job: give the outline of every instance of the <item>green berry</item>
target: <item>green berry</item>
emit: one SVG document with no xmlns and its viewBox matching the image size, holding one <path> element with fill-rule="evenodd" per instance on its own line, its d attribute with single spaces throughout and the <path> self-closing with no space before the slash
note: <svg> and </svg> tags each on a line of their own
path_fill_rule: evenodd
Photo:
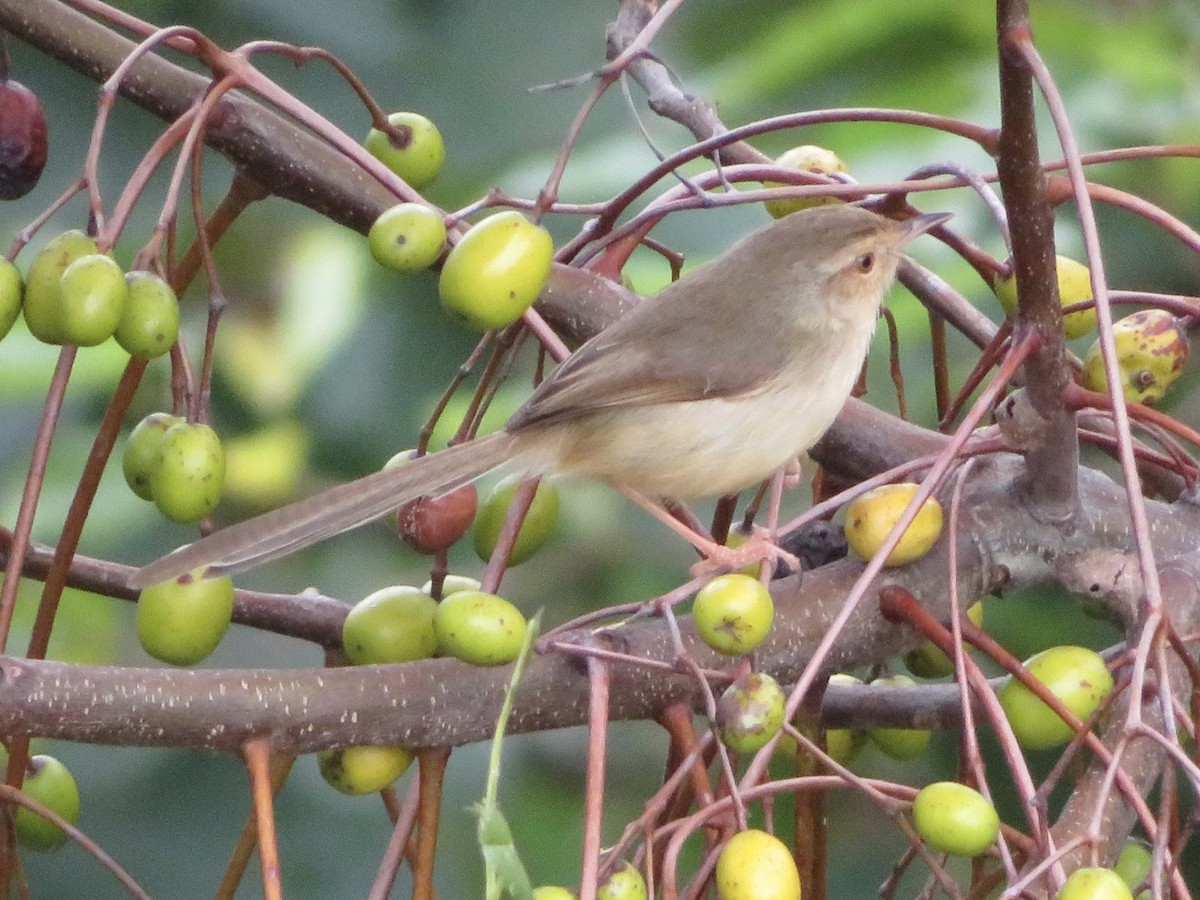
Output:
<svg viewBox="0 0 1200 900">
<path fill-rule="evenodd" d="M 355 746 L 322 751 L 317 755 L 321 776 L 333 787 L 340 792 L 353 795 L 376 793 L 389 786 L 405 773 L 411 763 L 412 754 L 403 748 L 383 746 Z"/>
<path fill-rule="evenodd" d="M 786 696 L 776 681 L 766 673 L 750 673 L 741 677 L 727 688 L 717 702 L 715 724 L 718 737 L 728 747 L 738 753 L 753 753 L 766 744 L 781 728 L 784 720 Z"/>
<path fill-rule="evenodd" d="M 931 679 L 945 677 L 954 674 L 954 664 L 950 657 L 931 641 L 925 641 L 922 645 L 905 655 L 905 663 L 912 674 L 922 678 Z M 966 611 L 966 618 L 977 627 L 982 627 L 983 611 L 982 601 L 976 601 Z"/>
<path fill-rule="evenodd" d="M 113 336 L 120 321 L 128 294 L 128 288 L 121 267 L 109 256 L 97 253 L 79 257 L 64 270 L 59 282 L 59 301 L 62 312 L 62 333 L 65 343 L 83 347 L 96 346 Z"/>
<path fill-rule="evenodd" d="M 439 281 L 439 292 L 443 306 L 451 313 L 461 317 L 474 327 L 483 331 L 503 328 L 518 320 L 537 298 L 546 282 L 553 258 L 553 242 L 548 231 L 513 209 L 490 215 L 472 227 L 451 249 L 443 266 Z"/>
<path fill-rule="evenodd" d="M 168 283 L 152 272 L 135 270 L 126 275 L 128 294 L 122 314 L 115 333 L 116 340 L 131 356 L 144 359 L 152 359 L 168 352 L 178 336 L 180 317 L 178 300 L 174 291 Z"/>
<path fill-rule="evenodd" d="M 928 745 L 931 738 L 931 732 L 923 729 L 897 728 L 875 728 L 869 730 L 868 734 L 872 742 L 886 755 L 897 760 L 910 760 L 920 755 Z M 879 686 L 889 686 L 906 687 L 916 685 L 912 678 L 901 675 L 876 679 L 872 684 Z"/>
<path fill-rule="evenodd" d="M 1138 840 L 1130 840 L 1123 847 L 1113 868 L 1132 891 L 1141 885 L 1150 875 L 1153 864 L 1153 858 L 1150 850 L 1146 844 Z"/>
<path fill-rule="evenodd" d="M 79 258 L 98 253 L 94 240 L 78 230 L 70 230 L 52 238 L 33 260 L 27 273 L 24 296 L 24 312 L 26 323 L 34 337 L 46 343 L 61 344 L 66 342 L 64 327 L 64 312 L 60 296 L 60 280 L 68 266 Z"/>
<path fill-rule="evenodd" d="M 481 587 L 479 580 L 466 576 L 454 574 L 448 574 L 443 578 L 441 593 L 442 598 L 461 591 L 479 591 Z M 426 594 L 432 596 L 433 590 L 433 582 L 431 578 L 422 586 L 421 591 Z"/>
<path fill-rule="evenodd" d="M 1087 720 L 1113 691 L 1113 678 L 1101 656 L 1088 648 L 1073 646 L 1059 646 L 1041 652 L 1025 662 L 1029 674 L 1039 681 L 1073 713 L 1082 720 Z M 1015 679 L 1011 679 L 999 690 L 998 699 L 1020 746 L 1027 749 L 1042 749 L 1064 745 L 1075 736 L 1073 729 L 1029 689 Z"/>
<path fill-rule="evenodd" d="M 577 896 L 567 888 L 555 885 L 534 887 L 532 896 L 532 900 L 577 900 Z"/>
<path fill-rule="evenodd" d="M 415 203 L 402 203 L 387 210 L 376 219 L 369 231 L 368 237 L 371 254 L 380 265 L 401 272 L 417 272 L 428 268 L 437 261 L 445 245 L 447 234 L 441 214 L 427 206 Z"/>
<path fill-rule="evenodd" d="M 720 653 L 734 655 L 750 652 L 759 645 L 769 632 L 774 616 L 773 600 L 767 588 L 757 579 L 743 574 L 734 573 L 717 577 L 700 590 L 693 603 L 692 613 L 697 633 L 708 646 Z"/>
<path fill-rule="evenodd" d="M 844 766 L 849 764 L 859 753 L 867 738 L 866 732 L 860 729 L 838 728 L 831 728 L 824 731 L 824 750 L 836 762 Z M 784 734 L 777 745 L 779 752 L 794 763 L 798 761 L 799 747 L 797 741 L 789 734 Z M 847 673 L 835 673 L 829 677 L 829 684 L 862 685 L 861 680 Z M 816 737 L 812 730 L 805 731 L 811 737 Z"/>
<path fill-rule="evenodd" d="M 437 652 L 438 644 L 434 628 L 434 616 L 439 604 L 426 594 L 414 587 L 394 586 L 376 591 L 355 605 L 347 615 L 343 625 L 343 646 L 350 662 L 359 665 L 405 662 L 429 658 Z"/>
<path fill-rule="evenodd" d="M 212 513 L 219 501 L 224 481 L 225 469 L 225 455 L 219 438 L 213 429 L 206 424 L 181 422 L 168 428 L 160 442 L 158 458 L 151 473 L 151 490 L 155 506 L 168 518 L 181 523 L 195 523 Z"/>
<path fill-rule="evenodd" d="M 0 340 L 8 334 L 20 313 L 22 304 L 23 290 L 22 280 L 19 270 L 14 263 L 0 256 Z"/>
<path fill-rule="evenodd" d="M 146 587 L 140 593 L 137 606 L 136 625 L 139 639 L 146 652 L 158 660 L 177 666 L 191 666 L 207 658 L 218 645 L 230 625 L 234 603 L 234 591 L 231 579 L 227 577 L 205 578 L 202 567 L 177 578 Z"/>
<path fill-rule="evenodd" d="M 185 420 L 181 417 L 162 412 L 150 413 L 134 427 L 127 441 L 122 459 L 122 467 L 127 484 L 138 497 L 148 501 L 153 501 L 151 483 L 152 474 L 160 458 L 160 447 L 163 436 L 170 427 Z"/>
<path fill-rule="evenodd" d="M 506 664 L 517 658 L 524 640 L 527 624 L 523 615 L 513 604 L 493 594 L 467 590 L 454 593 L 444 598 L 438 605 L 434 617 L 434 625 L 440 651 L 473 665 L 486 666 Z"/>
<path fill-rule="evenodd" d="M 432 181 L 440 173 L 445 157 L 444 143 L 439 130 L 428 118 L 413 112 L 397 112 L 388 116 L 388 123 L 412 130 L 407 143 L 397 143 L 389 134 L 377 129 L 371 129 L 364 142 L 366 149 L 414 188 L 419 190 Z"/>
<path fill-rule="evenodd" d="M 948 781 L 931 784 L 919 791 L 914 800 L 912 812 L 915 826 L 924 841 L 938 851 L 958 856 L 973 857 L 981 855 L 993 845 L 999 834 L 1000 822 L 994 806 L 978 792 L 965 785 Z"/>
<path fill-rule="evenodd" d="M 508 561 L 509 566 L 515 566 L 529 559 L 550 539 L 557 525 L 559 506 L 558 491 L 554 485 L 543 480 L 539 483 L 530 506 L 519 530 Z M 480 505 L 474 523 L 474 544 L 477 555 L 485 562 L 490 560 L 506 520 L 509 510 L 522 479 L 518 476 L 510 476 L 497 484 Z"/>
<path fill-rule="evenodd" d="M 37 755 L 30 759 L 28 772 L 23 780 L 22 791 L 73 825 L 77 824 L 80 808 L 80 799 L 77 785 L 68 768 L 56 758 L 46 755 Z M 39 851 L 50 851 L 62 846 L 67 840 L 66 832 L 49 820 L 24 807 L 19 807 L 15 815 L 15 829 L 18 843 L 27 849 Z"/>
</svg>

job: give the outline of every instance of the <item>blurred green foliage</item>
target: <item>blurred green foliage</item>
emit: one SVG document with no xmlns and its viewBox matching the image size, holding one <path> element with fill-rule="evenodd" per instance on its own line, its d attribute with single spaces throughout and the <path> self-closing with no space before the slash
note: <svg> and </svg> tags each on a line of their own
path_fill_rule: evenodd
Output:
<svg viewBox="0 0 1200 900">
<path fill-rule="evenodd" d="M 439 310 L 432 277 L 398 278 L 372 265 L 364 240 L 295 206 L 269 200 L 251 209 L 217 248 L 222 287 L 232 302 L 222 329 L 213 421 L 229 438 L 284 440 L 292 473 L 266 497 L 248 488 L 222 506 L 221 521 L 237 520 L 292 488 L 298 493 L 371 471 L 417 438 L 419 428 L 475 340 Z M 529 91 L 600 65 L 605 25 L 616 4 L 405 2 L 401 0 L 217 0 L 125 0 L 125 9 L 161 24 L 187 23 L 227 45 L 259 37 L 323 46 L 347 61 L 388 109 L 412 108 L 433 117 L 445 135 L 449 162 L 428 196 L 449 209 L 469 202 L 493 186 L 530 197 L 538 190 L 585 90 Z M 903 106 L 997 124 L 998 108 L 991 6 L 954 1 L 820 0 L 743 4 L 736 15 L 720 0 L 695 0 L 684 7 L 654 46 L 687 88 L 716 102 L 727 125 L 821 106 Z M 1191 1 L 1089 3 L 1036 2 L 1035 36 L 1065 95 L 1085 151 L 1119 145 L 1200 141 L 1200 17 Z M 59 746 L 84 792 L 81 825 L 160 898 L 210 893 L 246 813 L 245 780 L 236 761 L 190 753 Z M 650 596 L 677 583 L 690 555 L 613 492 L 592 484 L 567 484 L 561 533 L 542 559 L 511 574 L 504 589 L 527 612 L 545 604 L 551 625 L 591 607 Z M 285 891 L 294 898 L 365 895 L 389 832 L 378 802 L 334 795 L 303 759 L 278 802 Z M 578 870 L 584 735 L 574 731 L 511 740 L 501 798 L 535 881 L 573 883 Z M 384 584 L 425 581 L 425 563 L 379 525 L 337 539 L 242 579 L 244 585 L 294 591 L 312 584 L 352 602 Z M 78 175 L 95 111 L 96 85 L 12 41 L 13 75 L 42 95 L 51 125 L 51 162 L 40 187 L 24 200 L 0 206 L 0 233 L 11 236 Z M 757 144 L 772 156 L 796 142 L 833 146 L 860 180 L 893 179 L 926 162 L 948 159 L 988 172 L 992 161 L 959 139 L 900 126 L 842 124 L 764 136 Z M 12 523 L 55 351 L 17 332 L 0 344 L 0 521 Z M 104 403 L 124 361 L 118 350 L 103 347 L 80 354 L 57 437 L 34 536 L 53 543 Z M 563 184 L 564 201 L 603 201 L 655 163 L 617 90 L 589 118 Z M 1116 286 L 1196 293 L 1198 259 L 1129 214 L 1101 209 L 1110 280 Z M 107 474 L 80 552 L 141 564 L 193 536 L 129 495 L 116 468 Z M 484 747 L 456 751 L 447 784 L 439 889 L 444 897 L 479 896 L 481 871 L 466 806 L 482 793 Z M 52 649 L 61 659 L 149 664 L 131 636 L 131 610 L 121 602 L 74 594 L 64 605 Z M 889 874 L 892 861 L 860 799 L 832 798 L 833 896 L 865 896 Z M 604 840 L 612 841 L 654 788 L 665 740 L 653 725 L 615 727 Z M 1095 177 L 1161 202 L 1186 222 L 1200 219 L 1197 161 L 1159 160 L 1106 166 Z M 365 134 L 369 120 L 328 67 L 264 60 L 265 71 L 355 136 Z M 1026 597 L 1021 607 L 993 603 L 988 614 L 1023 657 L 1051 638 L 1044 625 L 1076 622 L 1098 646 L 1115 637 L 1109 628 L 1058 613 L 1072 604 L 1063 598 Z M 757 207 L 673 217 L 654 235 L 699 261 L 767 218 Z M 28 856 L 23 864 L 36 896 L 123 896 L 82 852 L 72 847 L 50 857 Z M 912 417 L 931 420 L 926 315 L 898 288 L 893 295 Z M 162 124 L 122 103 L 113 118 L 102 164 L 105 197 L 113 198 Z M 235 628 L 211 665 L 318 665 L 319 653 L 290 641 Z M 977 202 L 961 194 L 923 198 L 929 209 L 955 209 L 957 224 L 995 254 L 1003 246 Z M 915 251 L 996 319 L 1001 313 L 985 284 L 949 254 L 931 246 Z M 154 223 L 164 183 L 157 179 L 117 251 L 126 264 Z M 154 363 L 129 422 L 169 402 L 166 362 Z M 902 771 L 917 782 L 949 774 L 953 740 Z M 634 104 L 654 141 L 668 152 L 688 142 L 680 127 L 654 119 L 640 99 Z M 894 410 L 883 340 L 873 353 L 869 400 Z M 186 296 L 186 334 L 195 349 L 202 340 L 206 297 L 201 284 Z M 668 277 L 662 260 L 639 252 L 630 271 L 644 290 Z M 1195 421 L 1197 376 L 1192 374 L 1167 404 L 1167 410 Z M 221 196 L 230 168 L 212 159 L 204 177 L 209 209 Z M 1063 252 L 1079 253 L 1078 229 L 1066 207 L 1057 219 Z M 83 225 L 77 201 L 51 223 L 50 232 Z M 451 560 L 465 574 L 481 570 L 469 548 L 458 547 Z M 969 346 L 952 337 L 957 379 L 970 367 Z M 499 406 L 514 407 L 525 395 L 516 378 Z M 20 616 L 31 617 L 37 590 L 25 586 Z M 560 239 L 581 223 L 550 222 Z M 259 895 L 253 873 L 239 896 Z M 1056 156 L 1049 128 L 1042 152 Z"/>
</svg>

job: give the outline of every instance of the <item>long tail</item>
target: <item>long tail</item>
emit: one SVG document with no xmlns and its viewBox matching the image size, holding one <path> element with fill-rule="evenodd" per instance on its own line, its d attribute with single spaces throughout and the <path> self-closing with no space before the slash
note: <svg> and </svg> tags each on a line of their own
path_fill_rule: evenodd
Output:
<svg viewBox="0 0 1200 900">
<path fill-rule="evenodd" d="M 175 551 L 135 572 L 128 582 L 136 589 L 177 577 L 204 565 L 207 575 L 229 575 L 246 570 L 379 518 L 418 496 L 443 494 L 478 478 L 521 456 L 521 439 L 504 431 L 416 459 L 405 466 L 384 470 L 332 488 L 298 502 L 223 529 Z"/>
</svg>

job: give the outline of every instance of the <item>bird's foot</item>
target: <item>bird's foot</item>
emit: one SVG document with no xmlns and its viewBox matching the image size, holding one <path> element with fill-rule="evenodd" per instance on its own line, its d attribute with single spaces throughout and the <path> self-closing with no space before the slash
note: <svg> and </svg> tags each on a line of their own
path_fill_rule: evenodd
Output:
<svg viewBox="0 0 1200 900">
<path fill-rule="evenodd" d="M 702 539 L 691 541 L 705 558 L 690 568 L 690 574 L 694 577 L 708 576 L 729 572 L 735 572 L 767 560 L 782 564 L 791 571 L 798 571 L 802 564 L 795 555 L 776 544 L 766 529 L 756 529 L 738 546 L 729 546 Z"/>
</svg>

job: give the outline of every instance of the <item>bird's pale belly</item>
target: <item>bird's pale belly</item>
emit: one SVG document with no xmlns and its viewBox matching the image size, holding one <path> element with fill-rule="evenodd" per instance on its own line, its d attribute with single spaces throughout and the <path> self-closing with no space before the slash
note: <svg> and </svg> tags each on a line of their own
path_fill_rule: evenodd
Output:
<svg viewBox="0 0 1200 900">
<path fill-rule="evenodd" d="M 796 391 L 766 392 L 752 398 L 716 399 L 622 409 L 574 423 L 571 436 L 563 444 L 557 469 L 564 473 L 586 475 L 634 488 L 647 495 L 684 499 L 733 493 L 761 481 L 816 442 L 831 424 L 844 402 L 846 393 L 835 388 L 796 407 Z"/>
</svg>

